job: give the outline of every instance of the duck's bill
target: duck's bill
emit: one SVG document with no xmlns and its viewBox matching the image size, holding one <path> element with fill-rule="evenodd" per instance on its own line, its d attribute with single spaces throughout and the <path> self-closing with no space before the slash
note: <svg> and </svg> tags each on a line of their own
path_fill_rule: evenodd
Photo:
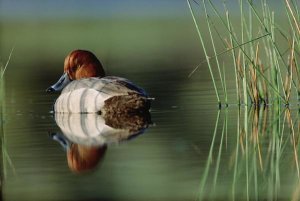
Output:
<svg viewBox="0 0 300 201">
<path fill-rule="evenodd" d="M 47 88 L 46 92 L 52 92 L 61 91 L 67 84 L 71 82 L 71 81 L 68 76 L 67 73 L 64 73 L 56 83 L 48 88 Z"/>
</svg>

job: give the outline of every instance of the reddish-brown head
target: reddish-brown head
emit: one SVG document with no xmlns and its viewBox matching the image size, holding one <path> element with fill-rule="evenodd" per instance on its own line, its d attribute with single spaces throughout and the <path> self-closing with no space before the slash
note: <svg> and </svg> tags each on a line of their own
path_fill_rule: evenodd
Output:
<svg viewBox="0 0 300 201">
<path fill-rule="evenodd" d="M 68 54 L 64 62 L 64 73 L 55 84 L 49 87 L 46 91 L 49 92 L 59 91 L 63 89 L 70 81 L 84 78 L 95 77 L 104 77 L 105 75 L 102 65 L 95 55 L 92 52 L 84 50 L 75 50 Z"/>
<path fill-rule="evenodd" d="M 95 55 L 92 52 L 84 50 L 77 50 L 70 52 L 65 59 L 64 64 L 64 72 L 67 73 L 70 79 L 73 80 L 84 78 L 93 77 L 104 77 L 105 75 L 102 65 Z"/>
<path fill-rule="evenodd" d="M 67 152 L 67 158 L 69 169 L 76 173 L 84 172 L 85 171 L 90 170 L 96 167 L 96 166 L 103 158 L 105 154 L 107 148 L 106 146 L 98 147 L 88 147 L 81 145 L 76 144 L 72 144 Z"/>
</svg>

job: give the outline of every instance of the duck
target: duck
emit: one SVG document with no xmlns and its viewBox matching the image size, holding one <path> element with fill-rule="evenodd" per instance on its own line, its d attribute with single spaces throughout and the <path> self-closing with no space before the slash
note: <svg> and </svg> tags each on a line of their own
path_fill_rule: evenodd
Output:
<svg viewBox="0 0 300 201">
<path fill-rule="evenodd" d="M 97 57 L 90 51 L 85 50 L 74 50 L 67 55 L 64 61 L 64 71 L 62 75 L 55 84 L 46 89 L 46 92 L 61 92 L 61 93 L 54 103 L 53 109 L 55 113 L 98 113 L 103 115 L 114 116 L 123 113 L 137 113 L 149 111 L 152 98 L 150 98 L 144 89 L 136 85 L 128 79 L 115 76 L 106 76 L 105 72 L 101 63 Z"/>
</svg>

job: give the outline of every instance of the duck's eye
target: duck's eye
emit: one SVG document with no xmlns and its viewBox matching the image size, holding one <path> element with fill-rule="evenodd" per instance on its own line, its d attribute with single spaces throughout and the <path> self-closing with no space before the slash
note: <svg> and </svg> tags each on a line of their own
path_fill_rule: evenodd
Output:
<svg viewBox="0 0 300 201">
<path fill-rule="evenodd" d="M 70 72 L 72 72 L 72 73 L 76 71 L 77 68 L 76 67 L 72 67 L 71 69 L 70 67 Z"/>
</svg>

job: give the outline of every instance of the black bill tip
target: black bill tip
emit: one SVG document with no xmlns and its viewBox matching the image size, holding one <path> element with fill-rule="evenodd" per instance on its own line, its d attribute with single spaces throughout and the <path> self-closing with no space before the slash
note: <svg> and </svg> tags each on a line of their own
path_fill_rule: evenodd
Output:
<svg viewBox="0 0 300 201">
<path fill-rule="evenodd" d="M 46 89 L 47 94 L 48 93 L 55 92 L 56 90 L 54 88 L 50 87 Z"/>
</svg>

